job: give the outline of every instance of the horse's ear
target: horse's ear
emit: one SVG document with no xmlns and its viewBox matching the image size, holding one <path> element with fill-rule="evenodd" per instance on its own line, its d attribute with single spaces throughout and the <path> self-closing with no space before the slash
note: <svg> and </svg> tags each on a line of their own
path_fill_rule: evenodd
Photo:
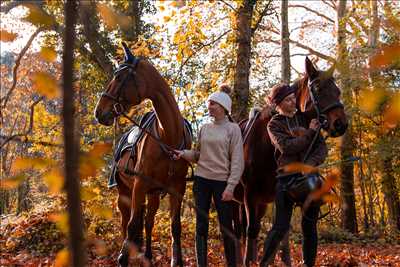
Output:
<svg viewBox="0 0 400 267">
<path fill-rule="evenodd" d="M 132 63 L 134 62 L 135 56 L 134 56 L 125 42 L 122 42 L 122 44 L 124 51 L 125 56 L 124 59 L 125 63 L 133 64 Z"/>
<path fill-rule="evenodd" d="M 308 57 L 306 57 L 305 62 L 305 66 L 306 72 L 308 76 L 311 80 L 316 78 L 318 75 L 318 71 L 315 67 L 314 65 Z"/>
<path fill-rule="evenodd" d="M 298 101 L 300 109 L 301 112 L 305 112 L 306 108 L 310 95 L 309 96 L 309 91 L 305 85 L 301 85 L 300 83 L 300 86 L 298 90 Z"/>
<path fill-rule="evenodd" d="M 336 60 L 332 65 L 326 72 L 327 77 L 331 78 L 332 76 L 333 78 L 333 74 L 336 68 Z"/>
</svg>

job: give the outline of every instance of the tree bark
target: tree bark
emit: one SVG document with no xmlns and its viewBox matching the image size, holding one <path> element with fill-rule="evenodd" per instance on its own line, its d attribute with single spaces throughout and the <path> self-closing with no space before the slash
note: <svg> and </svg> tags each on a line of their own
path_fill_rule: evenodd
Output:
<svg viewBox="0 0 400 267">
<path fill-rule="evenodd" d="M 80 267 L 86 265 L 86 249 L 84 245 L 83 226 L 83 221 L 81 209 L 80 188 L 78 173 L 78 161 L 79 141 L 75 133 L 75 125 L 74 114 L 75 116 L 74 103 L 73 72 L 74 58 L 75 29 L 77 8 L 77 2 L 74 0 L 68 0 L 65 4 L 65 28 L 63 58 L 63 108 L 62 112 L 64 125 L 63 130 L 64 137 L 65 181 L 65 188 L 67 192 L 67 208 L 69 215 L 69 244 L 71 255 L 71 266 Z"/>
<path fill-rule="evenodd" d="M 390 225 L 394 229 L 400 230 L 400 202 L 396 183 L 395 178 L 393 174 L 394 173 L 392 159 L 391 154 L 383 160 L 383 168 L 382 181 L 384 196 L 388 209 L 388 217 Z"/>
<path fill-rule="evenodd" d="M 251 47 L 251 23 L 254 6 L 256 1 L 254 0 L 244 0 L 243 5 L 239 8 L 236 20 L 237 26 L 237 33 L 236 42 L 238 47 L 237 50 L 236 71 L 235 69 L 233 96 L 233 118 L 238 121 L 247 117 L 247 113 L 249 102 L 249 79 L 250 69 Z"/>
<path fill-rule="evenodd" d="M 282 0 L 281 3 L 281 61 L 282 59 L 281 66 L 281 79 L 283 83 L 289 84 L 290 82 L 290 59 L 289 40 L 289 36 L 288 15 L 288 0 Z"/>
<path fill-rule="evenodd" d="M 346 40 L 346 10 L 347 0 L 340 0 L 338 4 L 337 15 L 337 24 L 338 34 L 337 38 L 338 52 L 338 70 L 340 73 L 341 83 L 343 94 L 343 98 L 345 106 L 352 106 L 351 81 L 349 75 L 350 70 L 349 67 L 349 61 Z M 342 211 L 341 217 L 343 230 L 344 229 L 352 233 L 358 232 L 357 219 L 355 204 L 354 179 L 354 168 L 353 163 L 342 163 L 340 167 L 342 176 L 340 188 L 341 193 Z M 352 119 L 348 113 L 349 126 L 347 131 L 342 138 L 340 150 L 341 152 L 341 160 L 343 161 L 353 156 L 354 147 Z"/>
</svg>

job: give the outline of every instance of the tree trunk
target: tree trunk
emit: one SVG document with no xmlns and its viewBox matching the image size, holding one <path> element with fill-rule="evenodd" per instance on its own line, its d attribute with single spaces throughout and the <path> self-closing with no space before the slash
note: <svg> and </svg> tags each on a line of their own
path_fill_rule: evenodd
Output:
<svg viewBox="0 0 400 267">
<path fill-rule="evenodd" d="M 77 2 L 74 0 L 68 0 L 65 4 L 65 28 L 63 58 L 63 110 L 62 110 L 64 126 L 63 128 L 64 140 L 65 178 L 65 186 L 67 193 L 67 208 L 69 215 L 69 244 L 71 255 L 71 265 L 78 267 L 86 265 L 86 250 L 84 245 L 83 226 L 83 221 L 81 209 L 80 188 L 78 173 L 78 162 L 79 140 L 75 135 L 74 104 L 73 71 L 74 57 L 75 30 L 77 7 Z"/>
<path fill-rule="evenodd" d="M 338 52 L 338 70 L 340 73 L 341 83 L 344 103 L 347 107 L 352 105 L 351 83 L 349 75 L 349 61 L 346 40 L 346 10 L 347 0 L 340 0 L 338 4 L 337 15 L 337 24 L 338 34 L 337 38 Z M 349 232 L 356 233 L 358 230 L 355 203 L 354 180 L 354 168 L 353 163 L 343 163 L 341 166 L 341 185 L 340 192 L 341 190 L 342 213 L 342 227 Z M 341 149 L 341 161 L 353 157 L 354 145 L 352 123 L 352 119 L 349 114 L 349 126 L 347 131 L 342 138 Z"/>
<path fill-rule="evenodd" d="M 17 214 L 20 214 L 21 212 L 28 211 L 31 207 L 31 203 L 28 197 L 28 196 L 30 189 L 30 185 L 28 177 L 27 179 L 18 186 L 17 193 L 17 211 L 16 209 Z"/>
<path fill-rule="evenodd" d="M 388 209 L 388 216 L 389 222 L 393 229 L 400 230 L 400 202 L 396 184 L 395 178 L 393 174 L 394 172 L 392 162 L 393 157 L 387 156 L 383 161 L 383 168 L 382 181 L 384 196 Z"/>
<path fill-rule="evenodd" d="M 281 79 L 283 83 L 289 84 L 290 82 L 290 60 L 289 39 L 288 14 L 288 0 L 282 0 L 281 3 L 281 61 Z"/>
<path fill-rule="evenodd" d="M 235 69 L 233 96 L 233 116 L 236 121 L 238 121 L 247 117 L 247 113 L 249 102 L 249 77 L 250 69 L 251 47 L 251 25 L 253 9 L 255 4 L 255 0 L 244 0 L 243 5 L 239 8 L 236 20 L 237 26 L 237 34 L 236 41 L 238 46 L 237 50 L 236 71 Z"/>
</svg>

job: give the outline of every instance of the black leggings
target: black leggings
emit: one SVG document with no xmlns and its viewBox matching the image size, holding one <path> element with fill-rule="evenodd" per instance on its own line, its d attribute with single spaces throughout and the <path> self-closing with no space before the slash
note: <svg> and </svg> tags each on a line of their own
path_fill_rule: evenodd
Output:
<svg viewBox="0 0 400 267">
<path fill-rule="evenodd" d="M 289 229 L 294 204 L 293 200 L 289 198 L 285 190 L 284 190 L 289 178 L 287 179 L 282 179 L 278 180 L 276 197 L 275 201 L 276 209 L 274 225 L 267 235 L 264 246 L 264 252 L 261 265 L 265 266 L 273 263 L 275 254 L 282 239 Z M 317 205 L 310 205 L 308 209 L 305 212 L 302 218 L 303 246 L 302 245 L 304 263 L 309 267 L 314 266 L 316 257 L 318 240 L 317 235 L 317 223 L 320 207 Z"/>
<path fill-rule="evenodd" d="M 196 207 L 196 236 L 208 239 L 209 215 L 211 200 L 213 198 L 217 212 L 220 228 L 224 243 L 225 254 L 228 266 L 235 266 L 235 246 L 232 223 L 233 217 L 233 207 L 231 201 L 222 201 L 221 198 L 227 184 L 226 182 L 207 179 L 195 175 L 193 189 Z"/>
</svg>

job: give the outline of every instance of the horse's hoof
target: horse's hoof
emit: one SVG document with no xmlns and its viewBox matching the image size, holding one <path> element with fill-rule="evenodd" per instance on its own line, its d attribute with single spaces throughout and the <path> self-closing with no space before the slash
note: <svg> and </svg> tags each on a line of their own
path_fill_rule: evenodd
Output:
<svg viewBox="0 0 400 267">
<path fill-rule="evenodd" d="M 128 267 L 129 261 L 129 256 L 127 254 L 121 253 L 120 253 L 118 257 L 118 259 L 119 267 Z"/>
</svg>

